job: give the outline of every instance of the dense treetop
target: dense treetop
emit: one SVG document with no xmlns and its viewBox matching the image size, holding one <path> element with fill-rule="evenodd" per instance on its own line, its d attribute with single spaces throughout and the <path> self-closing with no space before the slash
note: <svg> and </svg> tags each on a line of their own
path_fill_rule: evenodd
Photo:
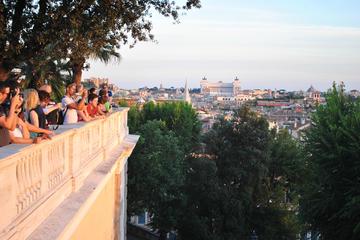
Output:
<svg viewBox="0 0 360 240">
<path fill-rule="evenodd" d="M 360 214 L 359 210 L 360 198 L 360 138 L 359 134 L 360 130 L 360 101 L 355 101 L 345 94 L 345 90 L 343 85 L 338 86 L 334 85 L 327 95 L 327 104 L 323 106 L 319 106 L 316 113 L 313 116 L 313 125 L 306 135 L 305 143 L 307 167 L 307 171 L 305 176 L 306 182 L 302 196 L 301 203 L 301 212 L 308 224 L 310 224 L 312 230 L 320 233 L 323 239 L 359 239 L 360 233 Z"/>
<path fill-rule="evenodd" d="M 39 85 L 46 79 L 51 80 L 58 80 L 57 72 L 68 71 L 72 76 L 72 81 L 80 82 L 82 69 L 86 67 L 85 61 L 90 57 L 97 58 L 106 62 L 112 57 L 120 57 L 119 48 L 130 41 L 131 46 L 140 41 L 146 41 L 154 38 L 151 32 L 152 28 L 151 13 L 155 11 L 166 17 L 170 17 L 176 21 L 179 19 L 179 14 L 194 7 L 200 8 L 200 0 L 187 0 L 183 6 L 179 6 L 175 1 L 161 0 L 145 0 L 141 1 L 125 0 L 100 1 L 90 0 L 77 1 L 73 0 L 40 0 L 36 1 L 24 0 L 11 1 L 4 0 L 0 2 L 0 81 L 6 79 L 9 72 L 14 68 L 21 68 L 26 75 L 32 87 Z"/>
</svg>

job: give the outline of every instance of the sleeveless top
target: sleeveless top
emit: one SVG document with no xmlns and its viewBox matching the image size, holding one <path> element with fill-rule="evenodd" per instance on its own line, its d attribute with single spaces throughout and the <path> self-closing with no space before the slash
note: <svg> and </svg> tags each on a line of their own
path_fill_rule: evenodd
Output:
<svg viewBox="0 0 360 240">
<path fill-rule="evenodd" d="M 31 111 L 35 111 L 36 112 L 38 116 L 39 128 L 46 129 L 46 116 L 44 112 L 43 111 L 42 107 L 39 105 L 35 108 L 30 110 L 29 112 L 28 121 L 33 124 L 31 121 L 30 117 L 30 113 Z"/>
</svg>

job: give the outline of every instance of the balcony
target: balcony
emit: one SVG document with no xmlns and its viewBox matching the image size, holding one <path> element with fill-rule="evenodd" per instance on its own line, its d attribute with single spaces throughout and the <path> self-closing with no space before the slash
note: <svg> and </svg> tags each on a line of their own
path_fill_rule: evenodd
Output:
<svg viewBox="0 0 360 240">
<path fill-rule="evenodd" d="M 138 139 L 137 135 L 128 135 L 127 116 L 128 108 L 122 108 L 106 118 L 86 123 L 60 126 L 52 140 L 35 145 L 10 145 L 0 149 L 0 239 L 125 239 L 126 230 L 126 198 L 127 160 L 135 146 Z"/>
</svg>

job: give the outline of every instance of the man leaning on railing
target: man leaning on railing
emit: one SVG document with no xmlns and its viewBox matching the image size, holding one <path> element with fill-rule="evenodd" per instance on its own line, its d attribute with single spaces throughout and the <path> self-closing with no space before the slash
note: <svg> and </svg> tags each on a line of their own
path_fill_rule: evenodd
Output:
<svg viewBox="0 0 360 240">
<path fill-rule="evenodd" d="M 78 103 L 74 98 L 76 91 L 76 83 L 72 83 L 66 86 L 66 93 L 64 97 L 62 99 L 62 104 L 64 109 L 64 124 L 68 124 L 77 123 L 78 121 L 78 112 L 76 111 L 80 110 L 81 111 L 85 109 L 85 101 L 88 95 L 87 91 L 85 88 L 81 93 L 81 98 Z"/>
</svg>

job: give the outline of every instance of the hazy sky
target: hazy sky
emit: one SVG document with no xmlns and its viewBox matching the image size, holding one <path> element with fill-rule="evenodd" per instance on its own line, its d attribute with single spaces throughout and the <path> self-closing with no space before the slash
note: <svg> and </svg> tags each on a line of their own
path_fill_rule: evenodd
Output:
<svg viewBox="0 0 360 240">
<path fill-rule="evenodd" d="M 236 76 L 241 80 L 243 89 L 260 88 L 283 88 L 291 90 L 307 89 L 312 83 L 316 89 L 324 90 L 330 87 L 333 81 L 344 81 L 348 89 L 360 89 L 360 0 L 211 0 L 202 0 L 202 8 L 193 10 L 182 16 L 180 24 L 175 24 L 169 19 L 157 16 L 153 17 L 154 33 L 158 43 L 149 42 L 137 44 L 134 48 L 123 47 L 120 52 L 122 56 L 120 63 L 106 64 L 90 61 L 91 69 L 84 73 L 84 77 L 107 77 L 122 88 L 136 88 L 144 86 L 159 86 L 161 81 L 165 87 L 176 87 L 183 86 L 186 79 L 190 88 L 199 87 L 200 79 L 205 76 L 211 81 L 231 82 Z"/>
</svg>

